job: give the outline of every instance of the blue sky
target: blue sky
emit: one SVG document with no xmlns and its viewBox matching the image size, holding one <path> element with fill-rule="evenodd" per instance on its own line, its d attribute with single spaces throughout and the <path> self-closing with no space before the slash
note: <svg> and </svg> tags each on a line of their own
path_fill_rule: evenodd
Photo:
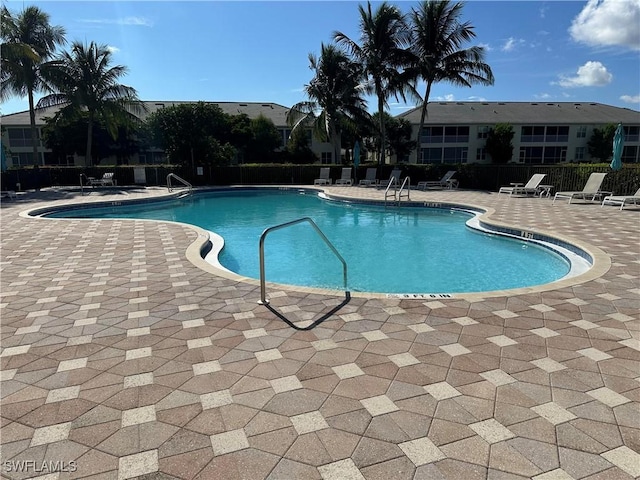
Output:
<svg viewBox="0 0 640 480">
<path fill-rule="evenodd" d="M 358 2 L 300 1 L 221 2 L 217 1 L 109 1 L 46 1 L 3 1 L 14 13 L 29 5 L 37 5 L 50 15 L 51 24 L 65 26 L 68 41 L 96 41 L 112 48 L 114 64 L 127 65 L 129 73 L 121 82 L 136 88 L 142 100 L 235 101 L 272 102 L 289 106 L 305 99 L 302 88 L 313 77 L 308 65 L 308 53 L 319 54 L 321 42 L 331 43 L 333 31 L 339 30 L 354 40 L 358 38 Z M 568 101 L 597 102 L 640 110 L 640 0 L 549 1 L 545 2 L 471 0 L 464 3 L 463 18 L 474 25 L 477 36 L 473 43 L 484 45 L 497 82 L 491 87 L 456 88 L 444 83 L 434 86 L 430 101 Z M 0 106 L 2 114 L 28 110 L 27 100 L 14 97 Z M 392 98 L 388 109 L 394 116 L 415 104 L 396 103 Z M 416 2 L 391 2 L 407 14 Z M 371 98 L 370 109 L 376 109 L 376 102 Z"/>
</svg>

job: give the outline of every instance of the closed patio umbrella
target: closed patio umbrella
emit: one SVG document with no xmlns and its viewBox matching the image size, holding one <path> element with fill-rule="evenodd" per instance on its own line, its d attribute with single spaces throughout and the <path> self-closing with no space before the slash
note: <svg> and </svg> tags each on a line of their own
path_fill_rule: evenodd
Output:
<svg viewBox="0 0 640 480">
<path fill-rule="evenodd" d="M 617 171 L 622 168 L 622 155 L 624 143 L 624 133 L 623 129 L 622 124 L 618 124 L 614 135 L 613 144 L 613 157 L 610 166 L 612 170 Z"/>
<path fill-rule="evenodd" d="M 356 180 L 357 182 L 357 169 L 359 165 L 360 161 L 360 145 L 358 141 L 356 140 L 353 151 L 353 159 L 354 169 Z"/>
</svg>

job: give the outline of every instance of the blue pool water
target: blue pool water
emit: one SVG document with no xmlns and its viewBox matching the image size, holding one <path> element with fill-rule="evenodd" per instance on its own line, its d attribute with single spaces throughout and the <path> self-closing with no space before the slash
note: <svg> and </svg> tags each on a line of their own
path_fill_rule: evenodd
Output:
<svg viewBox="0 0 640 480">
<path fill-rule="evenodd" d="M 225 246 L 219 257 L 220 263 L 228 269 L 243 276 L 259 278 L 259 237 L 266 228 L 303 217 L 311 217 L 348 263 L 348 288 L 352 291 L 395 293 L 449 293 L 500 290 L 543 284 L 562 278 L 569 272 L 570 266 L 565 259 L 545 248 L 526 242 L 478 232 L 465 227 L 465 223 L 473 215 L 462 211 L 447 209 L 371 206 L 327 201 L 310 192 L 266 190 L 226 190 L 222 192 L 199 193 L 183 199 L 149 204 L 69 210 L 48 215 L 57 217 L 138 218 L 177 221 L 196 225 L 220 235 L 225 239 Z M 343 287 L 342 265 L 309 225 L 304 223 L 269 233 L 265 243 L 266 281 L 287 284 L 339 289 Z"/>
</svg>

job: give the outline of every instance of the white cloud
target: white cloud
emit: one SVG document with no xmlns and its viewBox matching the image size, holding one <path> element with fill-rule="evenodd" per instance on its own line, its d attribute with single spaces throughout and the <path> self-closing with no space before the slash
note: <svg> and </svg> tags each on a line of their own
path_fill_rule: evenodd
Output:
<svg viewBox="0 0 640 480">
<path fill-rule="evenodd" d="M 573 21 L 569 31 L 572 38 L 576 41 L 593 46 L 621 46 L 640 51 L 640 0 L 589 0 L 586 5 Z"/>
<path fill-rule="evenodd" d="M 120 52 L 120 49 L 114 46 L 109 45 L 108 47 L 107 45 L 107 50 L 113 54 Z"/>
<path fill-rule="evenodd" d="M 571 77 L 560 75 L 559 85 L 563 87 L 579 87 L 600 86 L 604 86 L 612 82 L 613 75 L 607 71 L 606 67 L 602 63 L 595 61 L 588 61 L 583 66 L 579 67 L 575 76 Z"/>
<path fill-rule="evenodd" d="M 539 94 L 534 94 L 534 98 L 541 100 L 545 100 L 551 98 L 551 95 L 547 93 L 543 93 Z"/>
<path fill-rule="evenodd" d="M 131 16 L 127 17 L 113 19 L 82 19 L 79 21 L 85 23 L 102 24 L 110 24 L 132 26 L 139 26 L 152 27 L 154 22 L 144 17 Z"/>
<path fill-rule="evenodd" d="M 627 95 L 622 95 L 620 98 L 623 102 L 637 105 L 640 104 L 640 94 L 635 96 Z"/>
<path fill-rule="evenodd" d="M 473 96 L 469 96 L 468 99 L 470 101 L 486 102 L 487 100 L 486 98 L 482 97 Z"/>
<path fill-rule="evenodd" d="M 446 101 L 450 102 L 451 101 L 455 101 L 455 97 L 454 94 L 447 94 L 443 96 L 438 96 L 434 98 L 434 100 L 439 101 Z"/>
<path fill-rule="evenodd" d="M 483 48 L 486 52 L 491 51 L 494 49 L 487 43 L 481 43 L 476 46 Z"/>
<path fill-rule="evenodd" d="M 505 42 L 501 48 L 502 51 L 509 52 L 515 50 L 516 48 L 518 48 L 516 47 L 526 42 L 522 39 L 517 39 L 513 37 L 509 37 Z"/>
</svg>

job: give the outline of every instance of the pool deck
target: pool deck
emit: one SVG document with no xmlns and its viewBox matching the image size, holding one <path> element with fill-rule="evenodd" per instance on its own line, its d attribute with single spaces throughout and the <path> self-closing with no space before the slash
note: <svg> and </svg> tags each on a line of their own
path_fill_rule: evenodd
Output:
<svg viewBox="0 0 640 480">
<path fill-rule="evenodd" d="M 309 325 L 328 311 L 335 310 L 327 319 L 311 330 L 295 330 L 259 301 L 259 285 L 213 274 L 190 261 L 203 235 L 189 226 L 165 222 L 121 220 L 58 220 L 25 217 L 24 210 L 55 204 L 145 198 L 167 194 L 164 188 L 129 190 L 109 188 L 93 190 L 90 195 L 53 190 L 22 194 L 1 203 L 1 436 L 1 478 L 181 479 L 392 480 L 460 479 L 619 480 L 640 477 L 640 208 L 603 207 L 579 201 L 571 205 L 546 198 L 522 198 L 475 191 L 411 191 L 412 201 L 462 203 L 490 208 L 492 221 L 568 238 L 593 247 L 599 256 L 599 274 L 541 289 L 496 295 L 416 299 L 351 297 L 268 286 L 272 308 L 297 326 Z M 335 195 L 381 199 L 384 191 L 357 187 L 325 187 Z"/>
</svg>

